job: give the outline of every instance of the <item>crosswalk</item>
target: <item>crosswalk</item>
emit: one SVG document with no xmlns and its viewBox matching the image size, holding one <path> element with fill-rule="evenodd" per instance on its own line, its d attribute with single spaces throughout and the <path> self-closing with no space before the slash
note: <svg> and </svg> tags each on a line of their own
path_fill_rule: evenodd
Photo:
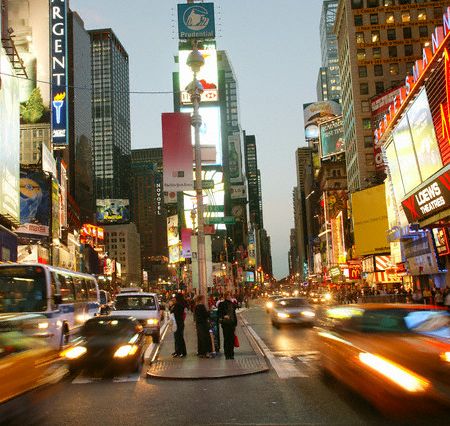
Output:
<svg viewBox="0 0 450 426">
<path fill-rule="evenodd" d="M 74 378 L 71 383 L 76 385 L 85 384 L 104 382 L 119 383 L 136 382 L 140 381 L 141 377 L 141 373 L 136 373 L 128 375 L 124 375 L 110 378 L 106 379 L 101 377 L 92 377 L 88 375 L 81 374 Z"/>
</svg>

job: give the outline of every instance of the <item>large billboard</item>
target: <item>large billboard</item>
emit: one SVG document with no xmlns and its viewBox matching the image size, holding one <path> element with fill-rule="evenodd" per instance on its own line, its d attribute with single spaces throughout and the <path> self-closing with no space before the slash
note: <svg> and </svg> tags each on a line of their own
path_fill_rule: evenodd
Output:
<svg viewBox="0 0 450 426">
<path fill-rule="evenodd" d="M 220 106 L 200 106 L 199 112 L 202 119 L 202 124 L 200 128 L 200 145 L 202 149 L 213 149 L 215 153 L 214 157 L 216 161 L 205 161 L 203 153 L 202 154 L 202 164 L 206 163 L 218 165 L 222 165 L 222 149 L 221 126 Z M 191 114 L 193 111 L 192 107 L 182 107 L 181 112 L 187 112 Z M 191 135 L 192 144 L 195 145 L 195 130 L 193 126 L 191 131 L 192 137 Z"/>
<path fill-rule="evenodd" d="M 322 159 L 330 157 L 341 153 L 345 151 L 345 146 L 343 125 L 342 116 L 341 116 L 328 120 L 319 124 L 320 148 L 320 154 Z"/>
<path fill-rule="evenodd" d="M 97 217 L 97 223 L 106 224 L 113 224 L 128 223 L 130 220 L 130 205 L 128 199 L 97 199 L 96 205 Z"/>
<path fill-rule="evenodd" d="M 185 4 L 177 4 L 178 18 L 178 34 L 180 39 L 211 39 L 215 37 L 214 3 L 204 3 L 198 4 L 189 3 Z"/>
<path fill-rule="evenodd" d="M 0 104 L 0 215 L 4 216 L 17 223 L 20 221 L 20 204 L 19 200 L 20 182 L 20 136 L 19 107 L 19 85 L 18 78 L 1 75 Z M 6 74 L 14 75 L 14 73 L 8 58 L 0 45 L 0 69 Z"/>
<path fill-rule="evenodd" d="M 228 136 L 228 157 L 229 179 L 230 183 L 243 183 L 242 168 L 242 163 L 241 140 L 241 132 L 235 132 Z"/>
<path fill-rule="evenodd" d="M 60 197 L 59 186 L 58 181 L 54 178 L 52 178 L 51 185 L 51 194 L 52 214 L 51 212 L 52 221 L 51 225 L 52 231 L 52 238 L 56 239 L 60 237 L 60 232 L 61 228 L 60 223 Z"/>
<path fill-rule="evenodd" d="M 180 240 L 178 224 L 178 217 L 177 215 L 174 215 L 167 217 L 167 232 L 168 246 L 172 246 L 178 244 Z"/>
<path fill-rule="evenodd" d="M 15 232 L 44 236 L 49 236 L 49 231 L 51 210 L 50 183 L 49 179 L 41 172 L 22 170 L 20 173 L 20 219 L 21 225 Z"/>
<path fill-rule="evenodd" d="M 182 113 L 162 113 L 162 120 L 163 150 L 163 183 L 165 191 L 175 191 L 175 192 L 194 189 L 192 176 L 193 164 L 193 152 L 191 140 L 191 119 L 190 114 Z"/>
<path fill-rule="evenodd" d="M 51 80 L 52 84 L 51 89 L 52 133 L 52 141 L 54 145 L 68 145 L 68 139 L 67 131 L 68 123 L 68 114 L 67 71 L 68 67 L 67 54 L 67 0 L 51 0 L 50 4 L 51 12 L 50 11 L 51 29 Z"/>
<path fill-rule="evenodd" d="M 338 116 L 342 114 L 342 109 L 339 103 L 332 101 L 322 101 L 318 102 L 303 104 L 304 126 L 306 140 L 319 140 L 319 124 L 322 122 Z"/>
<path fill-rule="evenodd" d="M 385 185 L 381 184 L 352 194 L 352 213 L 354 229 L 355 246 L 357 256 L 362 256 L 389 252 L 390 248 L 387 238 L 388 223 L 385 192 Z"/>
<path fill-rule="evenodd" d="M 216 49 L 213 47 L 208 49 L 199 51 L 204 59 L 204 63 L 197 75 L 197 79 L 202 85 L 204 91 L 201 96 L 201 102 L 214 102 L 218 101 L 218 76 L 217 53 Z M 188 57 L 191 51 L 187 50 L 180 50 L 178 59 L 179 69 L 180 104 L 192 104 L 189 93 L 187 92 L 186 87 L 193 81 L 193 74 L 192 70 L 186 63 Z"/>
</svg>

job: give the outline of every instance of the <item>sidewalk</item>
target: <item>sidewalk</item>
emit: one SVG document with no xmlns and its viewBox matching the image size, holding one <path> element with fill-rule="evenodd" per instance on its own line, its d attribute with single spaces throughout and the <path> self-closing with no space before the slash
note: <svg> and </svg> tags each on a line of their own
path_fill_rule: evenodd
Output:
<svg viewBox="0 0 450 426">
<path fill-rule="evenodd" d="M 197 339 L 195 325 L 193 321 L 193 315 L 189 313 L 185 322 L 185 331 L 184 336 L 186 343 L 188 354 L 186 358 L 172 358 L 171 355 L 174 349 L 174 339 L 173 334 L 169 328 L 161 345 L 158 358 L 152 363 L 147 373 L 148 377 L 162 379 L 208 379 L 232 377 L 254 374 L 268 371 L 269 368 L 263 355 L 238 314 L 238 324 L 236 331 L 240 344 L 240 348 L 235 348 L 235 360 L 226 360 L 223 351 L 223 337 L 221 333 L 221 350 L 215 358 L 207 359 L 201 359 L 196 356 L 197 350 Z"/>
</svg>

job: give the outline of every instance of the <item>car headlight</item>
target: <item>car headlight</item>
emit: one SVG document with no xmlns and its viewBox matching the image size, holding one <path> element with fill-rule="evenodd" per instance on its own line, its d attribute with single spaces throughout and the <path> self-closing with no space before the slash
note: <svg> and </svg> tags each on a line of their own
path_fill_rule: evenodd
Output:
<svg viewBox="0 0 450 426">
<path fill-rule="evenodd" d="M 147 321 L 147 325 L 157 325 L 158 323 L 158 319 L 148 319 Z"/>
<path fill-rule="evenodd" d="M 450 363 L 450 352 L 445 352 L 440 355 L 440 356 L 442 360 Z"/>
<path fill-rule="evenodd" d="M 409 392 L 424 392 L 429 386 L 429 382 L 423 378 L 411 371 L 382 357 L 368 353 L 359 353 L 359 359 L 362 363 Z"/>
<path fill-rule="evenodd" d="M 137 345 L 131 345 L 127 344 L 129 345 L 124 345 L 119 347 L 115 352 L 114 354 L 114 358 L 124 358 L 135 354 L 138 348 Z"/>
<path fill-rule="evenodd" d="M 38 328 L 42 330 L 47 329 L 48 329 L 49 325 L 49 323 L 47 322 L 41 322 L 39 323 L 38 324 Z"/>
<path fill-rule="evenodd" d="M 87 351 L 86 347 L 80 346 L 75 346 L 63 352 L 62 355 L 64 357 L 71 360 L 76 359 L 84 355 Z"/>
<path fill-rule="evenodd" d="M 289 314 L 282 312 L 278 312 L 277 315 L 280 318 L 289 318 L 290 316 Z"/>
<path fill-rule="evenodd" d="M 270 309 L 273 308 L 273 302 L 267 302 L 266 305 L 266 307 Z"/>
<path fill-rule="evenodd" d="M 301 314 L 303 316 L 308 317 L 310 318 L 315 317 L 315 313 L 311 311 L 302 311 Z"/>
<path fill-rule="evenodd" d="M 326 293 L 324 296 L 324 299 L 327 301 L 331 300 L 332 297 L 330 293 Z"/>
</svg>

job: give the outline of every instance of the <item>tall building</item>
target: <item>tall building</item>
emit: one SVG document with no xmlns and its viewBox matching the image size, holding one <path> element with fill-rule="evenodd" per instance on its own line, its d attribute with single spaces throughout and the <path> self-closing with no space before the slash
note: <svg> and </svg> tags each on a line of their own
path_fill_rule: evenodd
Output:
<svg viewBox="0 0 450 426">
<path fill-rule="evenodd" d="M 336 36 L 333 31 L 336 18 L 336 12 L 339 0 L 324 0 L 323 2 L 320 23 L 321 57 L 321 67 L 319 71 L 317 86 L 317 96 L 319 101 L 334 100 L 339 102 L 341 89 L 340 85 L 339 64 L 337 44 Z"/>
<path fill-rule="evenodd" d="M 167 214 L 164 205 L 162 170 L 162 148 L 150 148 L 148 149 L 137 149 L 131 151 L 131 176 L 130 180 L 131 196 L 131 219 L 136 224 L 140 237 L 140 250 L 142 269 L 147 271 L 149 283 L 157 282 L 159 277 L 167 274 L 168 253 L 167 240 Z"/>
<path fill-rule="evenodd" d="M 92 80 L 92 112 L 93 134 L 93 152 L 95 187 L 95 198 L 100 199 L 129 198 L 129 180 L 131 141 L 130 128 L 129 68 L 128 54 L 114 33 L 111 29 L 96 29 L 89 31 L 91 42 Z"/>
<path fill-rule="evenodd" d="M 369 186 L 375 183 L 376 170 L 374 156 L 373 134 L 370 102 L 371 98 L 403 83 L 405 77 L 411 70 L 414 61 L 422 57 L 422 48 L 427 43 L 435 26 L 442 24 L 443 7 L 448 5 L 448 1 L 421 1 L 413 2 L 409 0 L 340 0 L 336 14 L 335 32 L 338 43 L 339 62 L 341 82 L 341 100 L 343 112 L 344 136 L 346 147 L 346 163 L 349 191 L 353 192 Z"/>
<path fill-rule="evenodd" d="M 260 199 L 261 193 L 261 187 L 260 174 L 257 162 L 257 156 L 256 139 L 254 135 L 246 135 L 244 131 L 245 157 L 245 165 L 248 188 L 249 214 L 249 219 L 251 224 L 261 229 L 263 228 L 262 200 Z"/>
<path fill-rule="evenodd" d="M 68 74 L 69 80 L 69 148 L 65 153 L 65 160 L 68 165 L 68 185 L 69 193 L 75 201 L 80 211 L 80 219 L 82 223 L 92 223 L 95 208 L 94 199 L 94 189 L 92 149 L 92 92 L 86 89 L 92 87 L 91 60 L 91 45 L 89 33 L 85 30 L 83 21 L 76 12 L 68 12 L 68 50 L 69 70 Z"/>
</svg>

